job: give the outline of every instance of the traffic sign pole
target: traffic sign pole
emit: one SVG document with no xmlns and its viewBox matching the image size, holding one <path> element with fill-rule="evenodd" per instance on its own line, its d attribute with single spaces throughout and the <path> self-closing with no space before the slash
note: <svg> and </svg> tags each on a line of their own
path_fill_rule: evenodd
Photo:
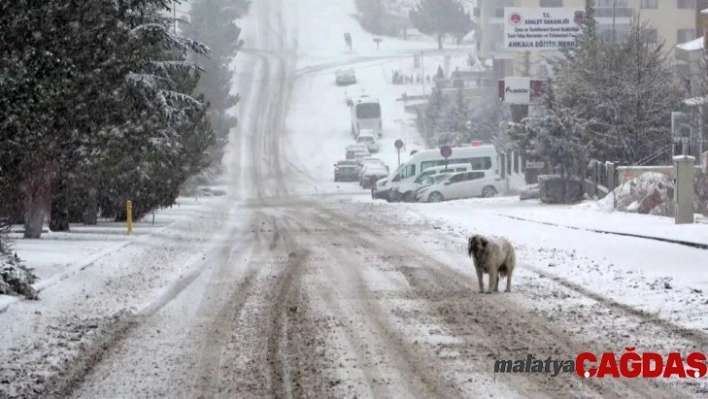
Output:
<svg viewBox="0 0 708 399">
<path fill-rule="evenodd" d="M 452 148 L 449 146 L 445 145 L 445 146 L 440 147 L 440 153 L 445 159 L 445 170 L 447 170 L 448 163 L 448 159 L 452 154 Z"/>
<path fill-rule="evenodd" d="M 403 141 L 399 139 L 397 139 L 394 144 L 397 150 L 398 160 L 398 165 L 399 167 L 401 163 L 400 160 L 400 151 L 401 149 L 404 145 Z"/>
</svg>

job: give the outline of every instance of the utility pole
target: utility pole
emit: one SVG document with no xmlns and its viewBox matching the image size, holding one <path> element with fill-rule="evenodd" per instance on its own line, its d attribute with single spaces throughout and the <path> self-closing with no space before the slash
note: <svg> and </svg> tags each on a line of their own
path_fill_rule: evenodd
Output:
<svg viewBox="0 0 708 399">
<path fill-rule="evenodd" d="M 617 0 L 615 0 L 615 1 L 612 5 L 612 44 L 614 47 L 615 43 L 615 39 L 616 35 L 615 30 L 615 26 L 617 19 Z"/>
<path fill-rule="evenodd" d="M 422 77 L 421 75 L 422 81 L 423 95 L 427 94 L 426 93 L 425 86 L 425 78 L 424 59 L 424 54 L 422 50 L 421 53 L 421 61 Z"/>
<path fill-rule="evenodd" d="M 176 6 L 177 4 L 174 0 L 173 3 L 173 31 L 175 35 L 176 33 L 177 20 L 176 15 Z"/>
</svg>

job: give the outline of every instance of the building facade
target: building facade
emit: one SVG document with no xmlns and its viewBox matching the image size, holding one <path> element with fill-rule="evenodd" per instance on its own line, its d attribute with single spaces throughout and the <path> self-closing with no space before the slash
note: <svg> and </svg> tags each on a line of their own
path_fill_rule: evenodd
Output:
<svg viewBox="0 0 708 399">
<path fill-rule="evenodd" d="M 697 11 L 701 8 L 701 3 L 708 3 L 708 0 L 595 0 L 595 13 L 600 33 L 609 39 L 621 40 L 629 31 L 632 21 L 636 18 L 651 25 L 651 29 L 646 33 L 651 41 L 664 41 L 666 50 L 670 51 L 678 44 L 687 42 L 702 34 Z M 553 8 L 561 7 L 574 8 L 584 8 L 585 0 L 479 0 L 473 14 L 479 30 L 478 44 L 480 59 L 493 60 L 496 76 L 500 79 L 506 76 L 530 76 L 536 78 L 545 78 L 549 71 L 548 65 L 540 54 L 553 57 L 553 52 L 509 52 L 504 50 L 504 7 Z"/>
</svg>

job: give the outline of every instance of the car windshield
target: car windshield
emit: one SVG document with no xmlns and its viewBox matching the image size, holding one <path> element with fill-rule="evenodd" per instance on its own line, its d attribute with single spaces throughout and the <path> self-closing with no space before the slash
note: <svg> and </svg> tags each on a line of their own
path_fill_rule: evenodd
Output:
<svg viewBox="0 0 708 399">
<path fill-rule="evenodd" d="M 448 173 L 442 173 L 444 174 L 440 174 L 429 177 L 431 178 L 433 183 L 437 183 L 446 179 L 451 175 Z"/>
</svg>

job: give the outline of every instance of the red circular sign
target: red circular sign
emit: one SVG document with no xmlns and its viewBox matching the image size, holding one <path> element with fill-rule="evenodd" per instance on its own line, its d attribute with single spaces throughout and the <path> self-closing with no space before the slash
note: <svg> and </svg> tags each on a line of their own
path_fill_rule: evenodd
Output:
<svg viewBox="0 0 708 399">
<path fill-rule="evenodd" d="M 510 15 L 509 19 L 512 24 L 516 25 L 520 23 L 522 18 L 520 14 L 515 12 Z"/>
<path fill-rule="evenodd" d="M 397 139 L 394 144 L 397 149 L 399 149 L 403 147 L 404 143 L 401 141 L 403 140 Z"/>
<path fill-rule="evenodd" d="M 440 148 L 440 153 L 444 158 L 448 158 L 452 154 L 452 150 L 450 146 L 445 145 Z"/>
</svg>

